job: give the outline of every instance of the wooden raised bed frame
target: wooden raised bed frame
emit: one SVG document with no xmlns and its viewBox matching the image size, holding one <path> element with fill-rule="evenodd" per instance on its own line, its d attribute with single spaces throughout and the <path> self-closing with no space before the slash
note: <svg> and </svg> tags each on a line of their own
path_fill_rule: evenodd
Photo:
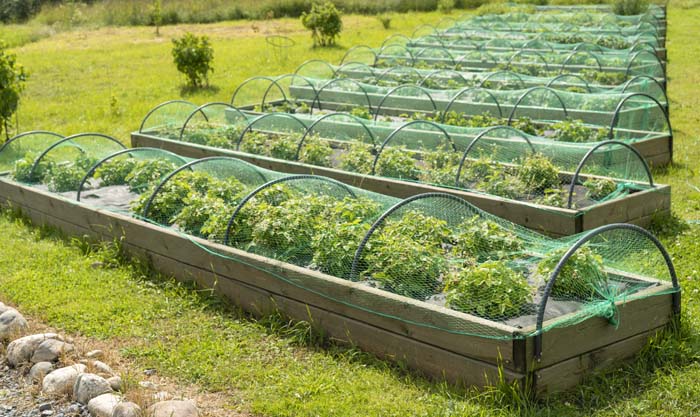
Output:
<svg viewBox="0 0 700 417">
<path fill-rule="evenodd" d="M 650 224 L 653 216 L 670 212 L 671 201 L 670 186 L 656 184 L 656 188 L 637 192 L 624 197 L 597 204 L 585 210 L 567 209 L 523 203 L 484 194 L 375 176 L 358 174 L 335 169 L 282 160 L 158 137 L 142 133 L 134 132 L 131 136 L 132 147 L 150 147 L 164 149 L 186 157 L 199 158 L 214 156 L 229 156 L 238 158 L 264 168 L 294 174 L 311 174 L 329 177 L 353 186 L 379 193 L 401 198 L 428 192 L 445 192 L 463 198 L 481 209 L 510 221 L 552 236 L 564 236 L 578 233 L 611 223 L 633 223 L 644 227 Z"/>
<path fill-rule="evenodd" d="M 673 294 L 663 294 L 671 288 L 671 283 L 653 281 L 660 284 L 643 291 L 651 297 L 618 303 L 620 324 L 616 328 L 603 318 L 593 317 L 571 326 L 551 329 L 542 336 L 542 357 L 534 360 L 534 337 L 510 338 L 523 330 L 396 295 L 306 269 L 191 237 L 120 214 L 95 208 L 43 191 L 0 178 L 0 205 L 19 210 L 37 224 L 55 226 L 67 234 L 109 241 L 119 240 L 128 253 L 151 263 L 158 271 L 206 288 L 213 288 L 239 306 L 255 315 L 264 315 L 278 310 L 293 319 L 310 321 L 329 337 L 339 341 L 350 342 L 381 357 L 402 362 L 426 376 L 459 385 L 482 386 L 499 381 L 499 366 L 506 381 L 519 383 L 533 394 L 541 396 L 573 387 L 592 371 L 617 363 L 636 354 L 651 336 L 666 326 L 673 318 Z M 490 334 L 503 335 L 502 339 L 477 337 L 440 330 L 448 322 L 488 330 Z M 308 288 L 321 288 L 330 298 L 322 296 L 293 284 L 296 279 Z M 195 243 L 235 259 L 229 259 L 196 249 Z M 381 315 L 354 307 L 358 302 L 370 306 Z M 436 327 L 416 325 L 416 323 L 431 323 Z"/>
</svg>

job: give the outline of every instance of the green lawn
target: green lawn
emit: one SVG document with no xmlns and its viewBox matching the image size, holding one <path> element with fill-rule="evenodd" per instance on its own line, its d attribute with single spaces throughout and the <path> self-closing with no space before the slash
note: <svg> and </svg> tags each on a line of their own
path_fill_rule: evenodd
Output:
<svg viewBox="0 0 700 417">
<path fill-rule="evenodd" d="M 113 259 L 108 251 L 89 252 L 80 242 L 61 239 L 49 231 L 32 228 L 6 214 L 0 217 L 0 299 L 18 304 L 24 311 L 68 331 L 114 341 L 127 356 L 166 375 L 230 395 L 231 408 L 264 416 L 384 416 L 513 415 L 517 414 L 583 416 L 700 415 L 700 351 L 697 295 L 700 265 L 700 242 L 697 225 L 680 231 L 670 223 L 663 223 L 663 238 L 674 258 L 683 286 L 684 318 L 693 336 L 681 342 L 661 341 L 650 346 L 643 358 L 608 375 L 591 380 L 573 392 L 536 404 L 513 402 L 508 395 L 496 391 L 481 393 L 459 391 L 426 381 L 355 350 L 309 343 L 305 325 L 288 326 L 280 318 L 254 322 L 203 292 L 185 288 L 163 278 L 150 276 L 143 269 L 125 264 L 109 269 L 92 269 L 95 259 Z M 339 49 L 310 50 L 310 39 L 296 20 L 224 23 L 210 25 L 166 27 L 158 39 L 151 28 L 105 28 L 93 31 L 64 32 L 14 49 L 32 74 L 19 115 L 21 130 L 46 129 L 65 134 L 96 130 L 126 140 L 150 108 L 163 101 L 180 97 L 183 78 L 175 71 L 170 54 L 170 37 L 188 30 L 211 35 L 215 52 L 215 72 L 211 80 L 213 88 L 185 97 L 193 102 L 229 101 L 235 86 L 252 75 L 288 73 L 306 59 L 319 58 L 337 61 L 348 46 L 364 43 L 376 46 L 392 32 L 410 33 L 414 27 L 442 19 L 438 13 L 414 13 L 394 18 L 392 30 L 384 30 L 374 17 L 348 16 Z M 700 220 L 700 180 L 695 168 L 700 157 L 698 85 L 700 78 L 700 45 L 695 36 L 700 23 L 700 9 L 683 9 L 672 2 L 669 11 L 670 94 L 672 123 L 675 129 L 675 165 L 666 172 L 656 172 L 658 182 L 672 183 L 674 211 L 683 220 Z M 285 34 L 298 43 L 285 60 L 278 60 L 263 40 L 267 34 Z M 17 45 L 32 40 L 29 29 L 12 42 Z M 16 33 L 2 28 L 0 34 Z"/>
</svg>

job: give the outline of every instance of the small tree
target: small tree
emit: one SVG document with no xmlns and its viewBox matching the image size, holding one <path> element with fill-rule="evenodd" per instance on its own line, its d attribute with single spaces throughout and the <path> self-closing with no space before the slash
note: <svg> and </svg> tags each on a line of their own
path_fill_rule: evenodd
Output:
<svg viewBox="0 0 700 417">
<path fill-rule="evenodd" d="M 172 52 L 177 69 L 187 76 L 189 84 L 194 87 L 201 87 L 208 83 L 208 76 L 209 72 L 213 72 L 213 68 L 211 64 L 213 59 L 213 50 L 210 45 L 209 38 L 204 35 L 200 37 L 190 33 L 186 33 L 183 37 L 173 39 L 173 48 Z"/>
<path fill-rule="evenodd" d="M 314 46 L 329 46 L 334 45 L 342 30 L 342 20 L 341 13 L 331 1 L 326 0 L 322 3 L 313 3 L 310 13 L 302 12 L 301 21 L 304 27 L 311 30 Z"/>
<path fill-rule="evenodd" d="M 11 119 L 18 107 L 21 93 L 24 89 L 24 85 L 27 78 L 27 74 L 22 66 L 16 62 L 16 55 L 6 52 L 6 44 L 0 41 L 0 134 L 4 131 L 6 139 L 10 138 L 9 129 Z"/>
<path fill-rule="evenodd" d="M 150 19 L 151 23 L 155 26 L 156 30 L 156 36 L 160 36 L 159 28 L 162 25 L 163 19 L 161 0 L 153 0 L 151 7 L 150 15 Z"/>
</svg>

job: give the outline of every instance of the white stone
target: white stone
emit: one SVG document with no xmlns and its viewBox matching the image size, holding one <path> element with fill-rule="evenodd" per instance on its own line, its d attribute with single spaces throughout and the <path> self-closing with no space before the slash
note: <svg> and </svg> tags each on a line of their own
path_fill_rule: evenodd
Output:
<svg viewBox="0 0 700 417">
<path fill-rule="evenodd" d="M 96 397 L 89 401 L 87 407 L 90 414 L 94 417 L 113 417 L 114 411 L 117 406 L 121 401 L 121 397 L 110 393 L 106 393 Z"/>
<path fill-rule="evenodd" d="M 49 374 L 53 369 L 53 364 L 49 362 L 38 362 L 32 366 L 29 372 L 29 379 L 34 382 L 41 384 L 45 375 Z"/>
<path fill-rule="evenodd" d="M 158 389 L 158 385 L 150 381 L 140 381 L 139 384 L 139 386 L 145 389 L 156 390 Z"/>
<path fill-rule="evenodd" d="M 0 341 L 8 341 L 15 337 L 20 336 L 26 332 L 28 328 L 28 324 L 25 318 L 16 310 L 12 308 L 9 308 L 0 313 Z"/>
<path fill-rule="evenodd" d="M 80 374 L 75 382 L 73 389 L 73 399 L 82 404 L 86 404 L 94 398 L 103 394 L 110 393 L 112 392 L 109 382 L 99 375 L 88 373 Z"/>
<path fill-rule="evenodd" d="M 107 375 L 108 377 L 114 375 L 114 371 L 112 370 L 110 366 L 105 363 L 98 360 L 94 360 L 96 361 L 92 361 L 92 365 L 96 372 L 96 373 L 101 374 Z"/>
<path fill-rule="evenodd" d="M 61 395 L 72 394 L 74 384 L 79 375 L 85 372 L 87 366 L 81 364 L 74 365 L 58 369 L 45 376 L 42 383 L 42 391 L 47 395 Z"/>
<path fill-rule="evenodd" d="M 199 415 L 198 410 L 193 401 L 187 400 L 173 400 L 167 401 L 159 402 L 149 407 L 147 415 L 154 417 L 198 417 Z"/>
<path fill-rule="evenodd" d="M 92 350 L 86 354 L 86 357 L 92 359 L 98 359 L 103 358 L 104 354 L 102 350 Z"/>
<path fill-rule="evenodd" d="M 159 391 L 153 395 L 153 399 L 156 401 L 164 401 L 172 399 L 172 396 L 166 391 Z"/>
<path fill-rule="evenodd" d="M 57 362 L 61 356 L 66 353 L 72 352 L 74 349 L 73 345 L 56 339 L 48 339 L 39 344 L 36 348 L 30 360 L 32 363 L 43 362 Z"/>
<path fill-rule="evenodd" d="M 63 340 L 56 333 L 45 333 L 43 334 L 38 334 L 26 336 L 13 341 L 7 346 L 7 363 L 12 367 L 29 362 L 36 348 L 43 342 L 50 339 Z"/>
<path fill-rule="evenodd" d="M 142 417 L 143 415 L 141 408 L 136 404 L 132 402 L 124 402 L 117 405 L 114 410 L 112 417 Z"/>
<path fill-rule="evenodd" d="M 0 314 L 1 314 L 10 309 L 11 307 L 5 305 L 4 303 L 0 302 Z"/>
<path fill-rule="evenodd" d="M 113 391 L 121 391 L 122 385 L 123 382 L 121 377 L 117 376 L 115 376 L 108 378 L 107 381 L 110 385 Z"/>
</svg>

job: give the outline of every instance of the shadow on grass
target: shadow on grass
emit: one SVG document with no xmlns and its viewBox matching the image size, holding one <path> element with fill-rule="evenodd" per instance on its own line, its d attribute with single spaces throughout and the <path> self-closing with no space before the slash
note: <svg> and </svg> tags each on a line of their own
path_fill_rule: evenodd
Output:
<svg viewBox="0 0 700 417">
<path fill-rule="evenodd" d="M 220 87 L 215 85 L 209 85 L 197 87 L 188 84 L 180 86 L 180 95 L 183 97 L 190 97 L 199 94 L 207 94 L 214 95 L 220 91 Z"/>
</svg>

